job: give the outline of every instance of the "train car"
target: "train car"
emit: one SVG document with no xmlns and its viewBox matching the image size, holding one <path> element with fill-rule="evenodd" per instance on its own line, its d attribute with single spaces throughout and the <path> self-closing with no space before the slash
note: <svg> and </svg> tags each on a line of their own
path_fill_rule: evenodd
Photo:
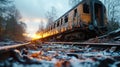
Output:
<svg viewBox="0 0 120 67">
<path fill-rule="evenodd" d="M 82 1 L 66 13 L 50 25 L 49 26 L 47 30 L 43 31 L 44 33 L 42 35 L 43 38 L 49 38 L 55 40 L 55 39 L 58 40 L 56 39 L 61 40 L 67 40 L 71 41 L 76 40 L 83 40 L 88 39 L 92 37 L 98 36 L 105 33 L 107 29 L 106 28 L 107 21 L 106 12 L 105 6 L 103 5 L 101 1 L 97 0 L 82 0 Z"/>
</svg>

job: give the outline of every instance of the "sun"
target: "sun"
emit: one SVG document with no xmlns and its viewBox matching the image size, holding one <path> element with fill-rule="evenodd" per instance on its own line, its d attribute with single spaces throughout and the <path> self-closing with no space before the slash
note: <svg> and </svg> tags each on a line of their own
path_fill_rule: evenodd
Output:
<svg viewBox="0 0 120 67">
<path fill-rule="evenodd" d="M 32 39 L 30 40 L 34 40 L 41 39 L 43 37 L 39 34 L 31 34 L 25 33 L 22 35 L 30 38 Z"/>
<path fill-rule="evenodd" d="M 31 36 L 32 38 L 32 40 L 36 40 L 42 38 L 42 36 L 38 34 L 35 34 Z"/>
</svg>

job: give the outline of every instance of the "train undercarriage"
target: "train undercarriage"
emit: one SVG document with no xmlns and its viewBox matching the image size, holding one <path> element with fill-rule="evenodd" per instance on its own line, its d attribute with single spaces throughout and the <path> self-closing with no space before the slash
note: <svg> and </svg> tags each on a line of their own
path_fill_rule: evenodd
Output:
<svg viewBox="0 0 120 67">
<path fill-rule="evenodd" d="M 90 30 L 88 28 L 84 28 L 84 29 L 83 28 L 73 28 L 72 30 L 67 30 L 67 31 L 54 35 L 45 38 L 40 39 L 40 41 L 44 41 L 45 42 L 46 41 L 52 42 L 53 41 L 53 42 L 82 42 L 91 38 L 93 38 L 96 37 L 100 35 L 101 32 L 100 31 L 98 32 L 97 28 L 96 30 Z M 97 30 L 97 31 L 96 30 Z M 99 33 L 99 34 L 98 34 Z"/>
</svg>

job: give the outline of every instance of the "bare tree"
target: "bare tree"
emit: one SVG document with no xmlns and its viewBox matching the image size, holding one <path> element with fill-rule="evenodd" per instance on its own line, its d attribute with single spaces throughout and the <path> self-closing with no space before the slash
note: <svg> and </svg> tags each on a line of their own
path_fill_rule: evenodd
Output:
<svg viewBox="0 0 120 67">
<path fill-rule="evenodd" d="M 35 33 L 39 33 L 42 32 L 44 29 L 44 25 L 42 20 L 39 25 L 38 31 Z"/>
<path fill-rule="evenodd" d="M 70 6 L 74 7 L 76 5 L 83 0 L 69 0 L 69 2 Z"/>
<path fill-rule="evenodd" d="M 119 20 L 116 18 L 120 17 L 120 12 L 119 14 L 120 11 L 120 7 L 119 9 L 120 4 L 120 0 L 104 0 L 104 3 L 107 9 L 107 13 L 109 21 L 114 21 Z"/>
<path fill-rule="evenodd" d="M 4 34 L 6 23 L 6 18 L 5 18 L 7 15 L 8 17 L 7 12 L 10 12 L 6 9 L 9 9 L 10 6 L 8 5 L 13 5 L 12 0 L 0 0 L 0 39 L 4 38 L 3 37 L 2 35 Z"/>
<path fill-rule="evenodd" d="M 120 0 L 100 0 L 103 1 L 104 5 L 105 4 L 107 12 L 108 22 L 108 30 L 110 31 L 118 29 L 120 26 L 119 27 L 120 18 L 119 20 L 120 16 L 120 6 L 119 8 L 120 4 Z"/>
<path fill-rule="evenodd" d="M 6 14 L 7 8 L 9 8 L 12 3 L 13 5 L 12 0 L 0 0 L 0 16 L 4 17 L 3 16 L 3 15 L 5 12 Z"/>
<path fill-rule="evenodd" d="M 14 10 L 12 14 L 11 12 L 10 18 L 8 18 L 6 22 L 7 22 L 5 33 L 5 37 L 13 40 L 23 40 L 24 38 L 23 33 L 25 33 L 26 25 L 25 23 L 17 21 L 20 19 L 18 19 L 20 15 L 20 13 L 16 8 L 15 11 Z"/>
<path fill-rule="evenodd" d="M 55 7 L 51 7 L 51 9 L 50 10 L 46 12 L 46 17 L 48 20 L 47 26 L 46 27 L 52 23 L 53 22 L 54 22 L 57 16 L 57 11 Z"/>
<path fill-rule="evenodd" d="M 23 40 L 24 38 L 23 33 L 25 33 L 26 25 L 25 23 L 21 22 L 19 22 L 19 20 L 21 17 L 21 15 L 19 11 L 18 11 L 13 3 L 14 0 L 0 0 L 0 40 L 3 39 L 10 38 L 8 39 L 17 40 Z"/>
</svg>

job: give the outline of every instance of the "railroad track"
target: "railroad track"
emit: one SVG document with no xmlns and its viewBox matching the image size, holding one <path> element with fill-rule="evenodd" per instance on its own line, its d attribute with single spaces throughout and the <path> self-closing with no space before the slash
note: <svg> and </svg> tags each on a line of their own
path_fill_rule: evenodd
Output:
<svg viewBox="0 0 120 67">
<path fill-rule="evenodd" d="M 28 42 L 28 43 L 21 44 L 11 45 L 13 46 L 8 46 L 0 47 L 0 61 L 4 61 L 11 57 L 15 56 L 14 55 L 13 51 L 17 49 L 18 50 L 20 51 L 24 49 L 25 48 L 29 48 L 29 46 L 32 46 L 33 45 L 32 42 Z M 77 46 L 85 46 L 85 47 L 89 45 L 91 45 L 88 47 L 94 46 L 98 46 L 96 47 L 103 46 L 100 48 L 104 47 L 108 47 L 115 46 L 116 48 L 116 45 L 119 50 L 120 46 L 119 48 L 120 45 L 119 44 L 115 44 L 105 43 L 88 43 L 74 42 L 43 42 L 45 43 L 38 44 L 35 46 L 39 45 L 43 44 L 41 45 L 46 45 L 47 44 L 49 48 L 49 45 L 54 45 L 54 44 L 58 45 L 56 44 L 60 45 L 64 45 L 62 46 L 66 45 Z M 28 49 L 30 50 L 32 49 Z M 39 47 L 38 46 L 38 48 L 39 48 Z M 16 59 L 16 58 L 15 57 L 15 59 Z"/>
<path fill-rule="evenodd" d="M 22 49 L 24 48 L 32 42 L 28 42 L 28 43 L 21 44 L 17 44 L 8 46 L 4 46 L 0 47 L 0 54 L 1 58 L 0 56 L 0 61 L 1 61 L 5 60 L 11 56 L 11 51 L 17 49 L 21 50 Z"/>
<path fill-rule="evenodd" d="M 77 42 L 45 42 L 43 43 L 50 44 L 61 44 L 74 45 L 89 45 L 102 46 L 120 46 L 120 44 L 107 43 L 89 43 Z"/>
<path fill-rule="evenodd" d="M 11 54 L 11 52 L 9 52 L 16 49 L 21 50 L 25 48 L 30 48 L 26 46 L 33 46 L 31 44 L 33 43 L 29 42 L 28 43 L 20 44 L 18 44 L 10 46 L 6 46 L 0 47 L 0 57 L 1 55 L 0 60 L 4 60 L 8 58 Z M 115 46 L 120 47 L 120 44 L 116 44 L 106 43 L 88 43 L 74 42 L 45 42 L 41 44 L 45 45 L 43 44 L 49 44 L 47 45 L 51 44 L 49 45 L 55 44 L 66 45 L 79 46 L 84 46 L 88 45 L 93 46 L 97 46 L 108 47 Z M 38 43 L 37 45 L 39 45 Z"/>
<path fill-rule="evenodd" d="M 82 46 L 86 45 L 85 46 L 87 45 L 96 46 L 120 46 L 120 44 L 116 44 L 108 43 L 89 43 L 75 42 L 45 42 L 42 44 L 55 44 L 68 45 L 76 45 L 80 46 L 78 45 Z M 6 46 L 0 47 L 0 53 L 8 51 L 15 49 L 21 49 L 30 44 L 31 44 L 31 42 L 27 42 L 29 43 L 19 44 L 8 46 Z"/>
<path fill-rule="evenodd" d="M 28 43 L 21 44 L 17 44 L 13 45 L 5 46 L 0 47 L 0 52 L 3 51 L 10 51 L 8 50 L 19 48 L 27 45 L 31 43 L 32 42 L 28 42 Z"/>
</svg>

